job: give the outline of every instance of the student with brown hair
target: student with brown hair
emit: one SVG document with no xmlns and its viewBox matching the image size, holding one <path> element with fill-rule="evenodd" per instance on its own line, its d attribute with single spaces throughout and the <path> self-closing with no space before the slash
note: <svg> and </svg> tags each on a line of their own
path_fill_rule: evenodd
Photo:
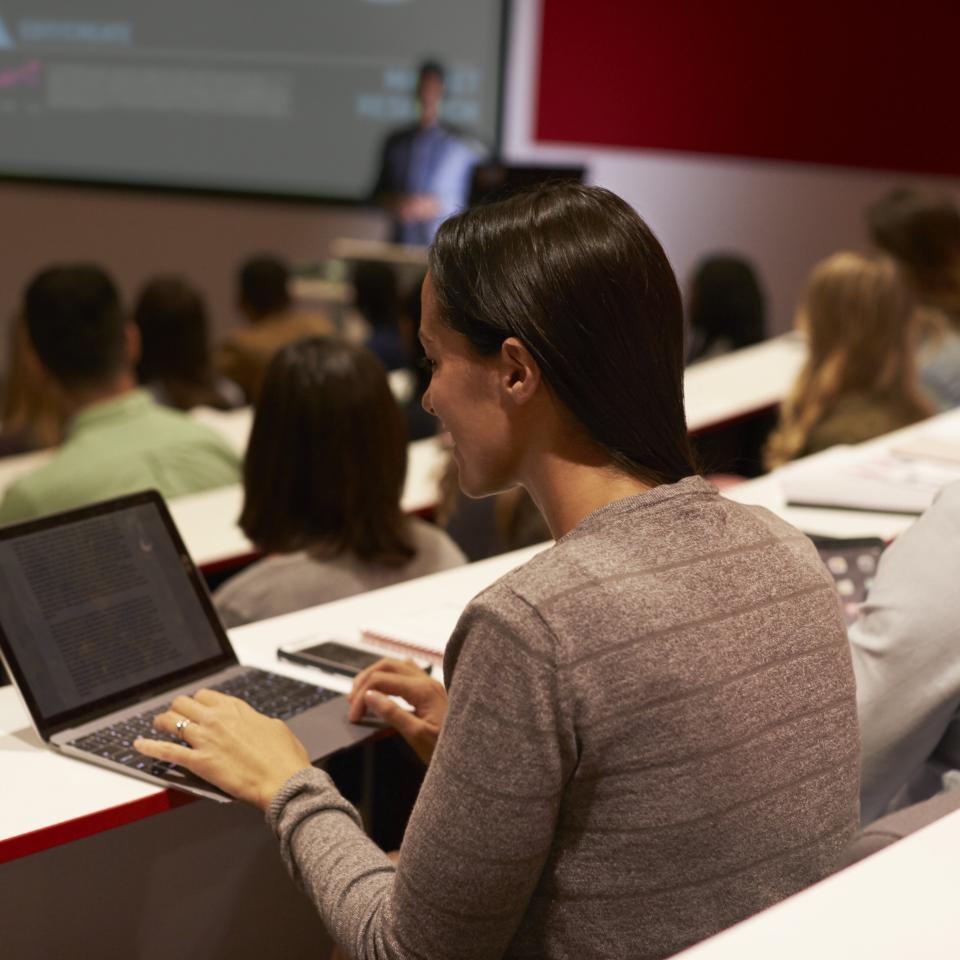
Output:
<svg viewBox="0 0 960 960">
<path fill-rule="evenodd" d="M 141 351 L 137 369 L 138 379 L 162 404 L 186 411 L 201 405 L 223 410 L 239 406 L 243 403 L 242 391 L 232 381 L 214 374 L 206 304 L 200 291 L 178 275 L 161 275 L 150 279 L 141 289 L 133 311 L 133 318 L 140 332 Z"/>
<path fill-rule="evenodd" d="M 446 691 L 411 665 L 388 660 L 359 676 L 350 705 L 353 720 L 369 707 L 395 726 L 430 764 L 395 864 L 364 836 L 358 816 L 283 725 L 262 717 L 242 702 L 208 691 L 177 699 L 154 723 L 165 732 L 181 727 L 189 746 L 138 739 L 142 752 L 184 765 L 265 811 L 287 863 L 346 953 L 363 958 L 667 957 L 828 874 L 857 825 L 857 714 L 849 648 L 831 578 L 807 538 L 768 512 L 727 501 L 695 472 L 683 416 L 683 313 L 675 277 L 657 239 L 627 203 L 601 188 L 562 184 L 472 209 L 441 225 L 423 289 L 421 337 L 434 375 L 423 402 L 451 434 L 461 487 L 473 497 L 523 485 L 547 521 L 557 543 L 482 592 L 466 608 L 445 650 Z M 385 694 L 401 694 L 417 712 L 404 712 Z"/>
<path fill-rule="evenodd" d="M 301 309 L 294 303 L 290 291 L 290 269 L 284 261 L 272 255 L 260 255 L 249 258 L 241 265 L 237 274 L 237 307 L 247 323 L 231 330 L 217 352 L 214 365 L 222 375 L 238 385 L 251 403 L 257 403 L 263 377 L 273 355 L 284 345 L 309 336 L 328 336 L 335 332 L 332 322 L 325 313 Z"/>
<path fill-rule="evenodd" d="M 389 264 L 373 261 L 359 261 L 352 267 L 352 281 L 354 289 L 354 306 L 369 327 L 369 333 L 364 345 L 379 358 L 389 372 L 410 366 L 411 360 L 400 327 L 400 320 L 402 309 L 395 268 Z"/>
<path fill-rule="evenodd" d="M 917 301 L 892 259 L 871 259 L 853 252 L 841 252 L 820 263 L 811 274 L 796 321 L 808 338 L 808 358 L 783 406 L 779 425 L 768 442 L 765 459 L 768 469 L 834 445 L 858 443 L 913 423 L 931 414 L 934 409 L 918 387 L 913 345 Z"/>
<path fill-rule="evenodd" d="M 924 305 L 943 311 L 956 323 L 960 323 L 960 212 L 954 199 L 947 194 L 900 187 L 893 190 L 871 206 L 867 216 L 870 235 L 875 245 L 898 262 Z"/>
<path fill-rule="evenodd" d="M 462 564 L 464 555 L 440 529 L 403 513 L 400 504 L 406 469 L 406 438 L 402 415 L 390 391 L 383 365 L 367 349 L 334 339 L 310 338 L 283 347 L 267 368 L 244 463 L 244 505 L 239 525 L 266 557 L 225 583 L 214 596 L 222 621 L 233 626 L 314 605 Z"/>
<path fill-rule="evenodd" d="M 898 187 L 874 203 L 868 211 L 868 225 L 873 242 L 882 251 L 894 258 L 905 274 L 921 304 L 925 308 L 918 334 L 919 346 L 917 356 L 921 385 L 938 407 L 945 410 L 960 405 L 960 209 L 949 194 Z"/>
</svg>

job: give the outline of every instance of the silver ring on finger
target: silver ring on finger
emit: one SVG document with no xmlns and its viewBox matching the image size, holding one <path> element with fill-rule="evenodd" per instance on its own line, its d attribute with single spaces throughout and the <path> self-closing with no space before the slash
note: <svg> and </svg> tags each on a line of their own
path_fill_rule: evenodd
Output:
<svg viewBox="0 0 960 960">
<path fill-rule="evenodd" d="M 186 729 L 193 721 L 186 718 L 182 718 L 176 721 L 175 726 L 178 736 L 182 739 Z"/>
</svg>

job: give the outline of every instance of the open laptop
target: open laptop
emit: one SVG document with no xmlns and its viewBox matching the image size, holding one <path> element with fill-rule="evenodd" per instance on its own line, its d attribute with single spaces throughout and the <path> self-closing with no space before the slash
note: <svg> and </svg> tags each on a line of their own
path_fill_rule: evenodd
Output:
<svg viewBox="0 0 960 960">
<path fill-rule="evenodd" d="M 285 719 L 315 761 L 370 736 L 371 728 L 348 723 L 346 699 L 331 690 L 272 673 L 240 666 L 208 595 L 159 492 L 147 491 L 0 529 L 0 653 L 42 740 L 54 749 L 165 786 L 172 786 L 218 800 L 229 799 L 221 791 L 180 767 L 152 760 L 132 750 L 132 741 L 138 734 L 170 739 L 152 731 L 151 721 L 175 696 L 209 686 L 241 697 L 263 712 Z"/>
</svg>

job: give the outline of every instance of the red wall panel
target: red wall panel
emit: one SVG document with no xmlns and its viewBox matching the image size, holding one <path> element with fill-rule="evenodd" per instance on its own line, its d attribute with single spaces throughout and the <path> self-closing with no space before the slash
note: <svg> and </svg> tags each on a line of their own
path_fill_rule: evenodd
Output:
<svg viewBox="0 0 960 960">
<path fill-rule="evenodd" d="M 544 0 L 536 135 L 538 140 L 683 151 L 953 175 L 960 174 L 960 5 L 950 0 L 881 4 L 818 0 L 792 5 L 754 0 L 636 2 L 609 0 Z"/>
</svg>

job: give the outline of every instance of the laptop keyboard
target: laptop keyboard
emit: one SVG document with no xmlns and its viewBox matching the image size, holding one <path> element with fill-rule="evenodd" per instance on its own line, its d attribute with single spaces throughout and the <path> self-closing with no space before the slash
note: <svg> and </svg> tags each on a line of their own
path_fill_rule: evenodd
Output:
<svg viewBox="0 0 960 960">
<path fill-rule="evenodd" d="M 286 720 L 310 708 L 338 696 L 337 692 L 276 674 L 254 669 L 250 669 L 233 678 L 209 688 L 243 699 L 258 711 L 272 717 Z M 70 742 L 71 746 L 137 769 L 160 773 L 159 768 L 169 768 L 171 764 L 164 764 L 146 757 L 133 748 L 133 741 L 139 736 L 186 745 L 177 737 L 153 729 L 153 717 L 170 708 L 167 704 L 156 706 L 141 714 L 116 723 Z"/>
</svg>

